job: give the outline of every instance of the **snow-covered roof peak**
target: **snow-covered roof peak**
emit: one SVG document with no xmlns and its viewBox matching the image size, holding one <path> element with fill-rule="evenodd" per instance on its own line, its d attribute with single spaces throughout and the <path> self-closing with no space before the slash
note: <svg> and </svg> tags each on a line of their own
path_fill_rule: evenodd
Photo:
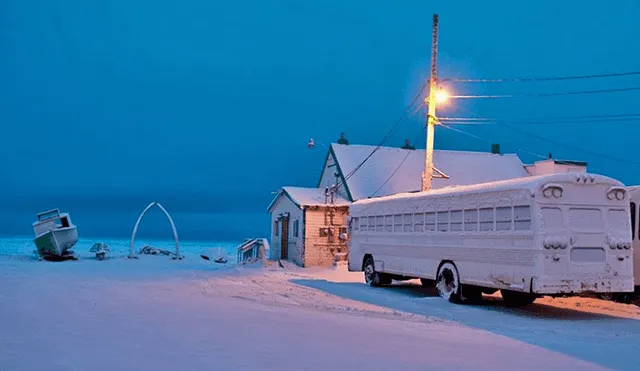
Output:
<svg viewBox="0 0 640 371">
<path fill-rule="evenodd" d="M 410 150 L 394 147 L 380 147 L 346 182 L 347 193 L 355 200 L 406 192 L 412 192 L 421 190 L 421 180 L 425 159 L 425 149 Z M 434 178 L 432 182 L 432 188 L 436 189 L 452 185 L 465 185 L 510 179 L 528 176 L 526 169 L 518 156 L 514 154 L 497 154 L 486 152 L 460 151 L 450 150 L 434 150 Z M 332 143 L 330 151 L 334 156 L 343 177 L 347 177 L 377 146 L 355 144 L 345 145 Z M 326 183 L 321 179 L 321 186 Z"/>
</svg>

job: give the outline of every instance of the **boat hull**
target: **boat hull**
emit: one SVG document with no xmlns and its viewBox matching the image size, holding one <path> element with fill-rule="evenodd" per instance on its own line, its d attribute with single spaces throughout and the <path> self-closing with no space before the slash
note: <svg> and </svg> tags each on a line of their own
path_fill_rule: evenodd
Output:
<svg viewBox="0 0 640 371">
<path fill-rule="evenodd" d="M 74 247 L 78 240 L 78 234 L 76 226 L 55 229 L 42 234 L 34 239 L 37 250 L 39 256 L 43 257 L 48 256 L 61 256 L 69 252 L 67 251 Z"/>
</svg>

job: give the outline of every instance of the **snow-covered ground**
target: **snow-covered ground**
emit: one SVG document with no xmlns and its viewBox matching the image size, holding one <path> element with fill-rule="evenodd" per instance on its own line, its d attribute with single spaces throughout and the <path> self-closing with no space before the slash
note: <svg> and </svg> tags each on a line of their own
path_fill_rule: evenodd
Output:
<svg viewBox="0 0 640 371">
<path fill-rule="evenodd" d="M 39 262 L 28 257 L 33 249 L 27 239 L 0 240 L 0 371 L 79 370 L 273 370 L 497 370 L 568 370 L 638 369 L 636 355 L 640 346 L 640 307 L 590 299 L 541 299 L 527 309 L 508 309 L 501 305 L 499 297 L 489 297 L 487 304 L 480 306 L 460 306 L 445 302 L 413 282 L 375 289 L 363 285 L 362 274 L 320 269 L 282 269 L 276 265 L 244 267 L 217 264 L 200 259 L 198 255 L 206 249 L 219 246 L 232 253 L 232 244 L 181 243 L 186 260 L 176 261 L 164 256 L 142 256 L 137 261 L 123 258 L 128 252 L 128 241 L 107 241 L 119 257 L 104 261 L 96 261 L 88 251 L 94 241 L 81 242 L 76 248 L 83 260 L 59 263 Z M 152 246 L 170 248 L 170 241 Z"/>
</svg>

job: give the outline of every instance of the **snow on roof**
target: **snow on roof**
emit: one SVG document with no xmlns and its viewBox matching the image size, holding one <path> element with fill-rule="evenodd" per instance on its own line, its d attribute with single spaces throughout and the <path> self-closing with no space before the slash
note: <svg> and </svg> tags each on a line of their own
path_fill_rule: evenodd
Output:
<svg viewBox="0 0 640 371">
<path fill-rule="evenodd" d="M 399 148 L 380 147 L 347 182 L 348 189 L 353 200 L 364 199 L 370 197 L 417 191 L 421 190 L 421 175 L 424 169 L 425 155 L 425 150 L 407 150 Z M 519 157 L 514 154 L 495 154 L 484 152 L 434 150 L 434 177 L 431 188 L 436 189 L 452 185 L 466 185 L 524 177 L 529 175 Z M 359 165 L 373 150 L 376 146 L 362 145 L 346 145 L 332 144 L 331 148 L 342 173 L 345 177 Z M 437 178 L 438 170 L 446 175 L 449 179 Z"/>
<path fill-rule="evenodd" d="M 537 176 L 531 176 L 492 182 L 469 185 L 453 186 L 436 189 L 424 192 L 402 193 L 381 197 L 359 200 L 352 204 L 352 209 L 361 205 L 376 203 L 377 201 L 396 200 L 419 198 L 439 195 L 441 196 L 467 194 L 492 191 L 497 192 L 511 190 L 522 190 L 530 193 L 535 192 L 538 188 L 544 184 L 551 183 L 573 182 L 577 179 L 583 179 L 583 177 L 593 178 L 596 183 L 603 184 L 608 184 L 614 186 L 623 186 L 623 183 L 615 179 L 601 175 L 581 173 L 556 173 Z"/>
<path fill-rule="evenodd" d="M 298 207 L 310 206 L 328 206 L 331 204 L 325 203 L 325 189 L 317 188 L 289 187 L 283 187 L 268 207 L 268 211 L 274 206 L 276 201 L 283 195 L 287 195 Z M 346 206 L 350 204 L 349 201 L 335 194 L 334 195 L 334 200 L 333 205 L 338 206 Z"/>
</svg>

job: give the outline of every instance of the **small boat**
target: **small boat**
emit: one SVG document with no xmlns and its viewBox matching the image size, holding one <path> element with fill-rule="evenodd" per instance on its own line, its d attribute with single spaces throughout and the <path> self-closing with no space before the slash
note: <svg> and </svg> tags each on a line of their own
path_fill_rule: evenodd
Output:
<svg viewBox="0 0 640 371">
<path fill-rule="evenodd" d="M 76 260 L 75 255 L 70 251 L 78 241 L 78 236 L 77 227 L 72 224 L 69 214 L 60 212 L 57 208 L 37 214 L 37 222 L 33 223 L 33 227 L 35 235 L 34 242 L 36 246 L 38 255 L 42 259 L 54 261 L 69 260 Z"/>
</svg>

